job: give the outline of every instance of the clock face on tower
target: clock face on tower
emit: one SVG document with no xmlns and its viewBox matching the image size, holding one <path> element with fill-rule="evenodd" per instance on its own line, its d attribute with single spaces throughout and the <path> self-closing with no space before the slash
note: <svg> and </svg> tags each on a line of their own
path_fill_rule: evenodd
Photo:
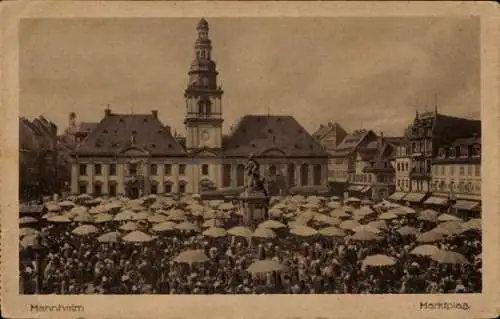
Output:
<svg viewBox="0 0 500 319">
<path fill-rule="evenodd" d="M 208 131 L 205 130 L 201 132 L 201 140 L 203 141 L 207 141 L 209 138 L 210 137 Z"/>
</svg>

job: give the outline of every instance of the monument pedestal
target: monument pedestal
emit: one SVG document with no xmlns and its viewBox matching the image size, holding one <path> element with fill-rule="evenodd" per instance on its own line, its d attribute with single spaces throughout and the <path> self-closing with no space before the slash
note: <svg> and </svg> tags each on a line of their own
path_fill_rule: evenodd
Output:
<svg viewBox="0 0 500 319">
<path fill-rule="evenodd" d="M 241 205 L 243 216 L 243 225 L 250 227 L 256 226 L 261 222 L 268 219 L 268 198 L 264 192 L 259 190 L 255 190 L 251 191 L 246 191 L 240 194 L 239 198 Z"/>
</svg>

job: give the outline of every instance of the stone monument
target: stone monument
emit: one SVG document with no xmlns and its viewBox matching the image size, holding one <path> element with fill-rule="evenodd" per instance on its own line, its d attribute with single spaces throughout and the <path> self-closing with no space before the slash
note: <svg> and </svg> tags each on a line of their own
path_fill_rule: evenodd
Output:
<svg viewBox="0 0 500 319">
<path fill-rule="evenodd" d="M 270 200 L 269 194 L 265 184 L 265 180 L 261 177 L 259 172 L 260 166 L 252 154 L 250 156 L 245 170 L 246 178 L 245 188 L 239 197 L 243 215 L 243 223 L 245 226 L 254 227 L 260 222 L 268 219 L 269 200 Z"/>
</svg>

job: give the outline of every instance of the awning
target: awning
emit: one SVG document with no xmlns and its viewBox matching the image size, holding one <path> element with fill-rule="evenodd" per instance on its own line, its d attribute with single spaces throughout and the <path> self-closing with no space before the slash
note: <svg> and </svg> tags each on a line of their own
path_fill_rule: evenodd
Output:
<svg viewBox="0 0 500 319">
<path fill-rule="evenodd" d="M 360 192 L 364 193 L 368 192 L 371 188 L 371 186 L 365 186 Z"/>
<path fill-rule="evenodd" d="M 426 195 L 425 193 L 409 193 L 402 199 L 405 201 L 417 203 L 422 201 Z"/>
<path fill-rule="evenodd" d="M 442 197 L 432 196 L 428 198 L 424 203 L 425 204 L 440 205 L 444 205 L 448 202 L 448 198 Z"/>
<path fill-rule="evenodd" d="M 329 182 L 336 183 L 346 183 L 348 182 L 348 178 L 347 177 L 345 178 L 335 178 L 329 179 Z"/>
<path fill-rule="evenodd" d="M 454 203 L 453 208 L 461 210 L 473 210 L 479 206 L 480 204 L 480 202 L 472 201 L 461 200 L 457 200 L 455 204 Z"/>
<path fill-rule="evenodd" d="M 401 200 L 407 193 L 401 192 L 397 192 L 393 193 L 390 197 L 389 195 L 389 199 L 399 201 L 397 200 Z"/>
<path fill-rule="evenodd" d="M 358 191 L 358 192 L 362 190 L 365 186 L 360 186 L 352 185 L 354 186 L 349 186 L 348 189 L 348 191 Z"/>
</svg>

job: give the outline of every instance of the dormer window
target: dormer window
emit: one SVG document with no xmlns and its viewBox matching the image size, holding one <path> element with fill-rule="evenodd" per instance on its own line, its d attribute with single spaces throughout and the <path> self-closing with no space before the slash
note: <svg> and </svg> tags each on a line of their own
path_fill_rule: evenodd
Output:
<svg viewBox="0 0 500 319">
<path fill-rule="evenodd" d="M 455 158 L 456 156 L 456 148 L 452 147 L 450 150 L 450 152 L 449 157 L 451 158 Z"/>
<path fill-rule="evenodd" d="M 439 153 L 439 157 L 441 158 L 445 158 L 446 156 L 446 149 L 444 148 L 440 148 Z"/>
<path fill-rule="evenodd" d="M 473 145 L 472 150 L 472 157 L 480 157 L 481 155 L 481 146 L 479 145 Z"/>
</svg>

